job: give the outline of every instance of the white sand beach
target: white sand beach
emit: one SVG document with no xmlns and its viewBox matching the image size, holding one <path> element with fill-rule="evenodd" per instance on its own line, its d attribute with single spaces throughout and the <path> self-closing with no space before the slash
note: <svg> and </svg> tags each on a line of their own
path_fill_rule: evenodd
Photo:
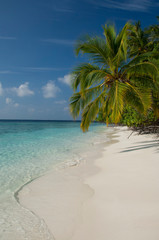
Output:
<svg viewBox="0 0 159 240">
<path fill-rule="evenodd" d="M 112 139 L 112 144 L 109 143 L 102 152 L 90 153 L 88 159 L 82 161 L 79 165 L 56 171 L 52 171 L 27 185 L 20 191 L 18 196 L 20 203 L 26 208 L 32 211 L 45 221 L 55 240 L 151 240 L 159 240 L 159 142 L 154 135 L 139 135 L 133 134 L 128 138 L 131 132 L 124 128 L 114 128 L 114 135 Z"/>
</svg>

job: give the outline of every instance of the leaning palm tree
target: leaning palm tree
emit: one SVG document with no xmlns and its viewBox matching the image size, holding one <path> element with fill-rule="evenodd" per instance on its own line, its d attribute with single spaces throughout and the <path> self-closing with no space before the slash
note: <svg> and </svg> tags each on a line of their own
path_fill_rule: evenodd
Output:
<svg viewBox="0 0 159 240">
<path fill-rule="evenodd" d="M 128 49 L 127 40 L 131 25 L 128 22 L 121 31 L 117 34 L 113 25 L 106 25 L 103 27 L 104 31 L 104 38 L 100 37 L 93 37 L 87 36 L 82 40 L 77 41 L 76 50 L 77 56 L 80 52 L 89 56 L 87 64 L 86 62 L 76 67 L 72 74 L 72 85 L 74 92 L 70 100 L 70 110 L 74 118 L 78 117 L 81 111 L 82 113 L 81 127 L 83 131 L 88 130 L 91 121 L 95 120 L 100 110 L 102 109 L 105 119 L 107 123 L 111 122 L 116 123 L 120 120 L 124 107 L 125 103 L 129 104 L 134 107 L 139 111 L 144 113 L 151 105 L 152 101 L 150 87 L 153 83 L 155 81 L 158 70 L 154 63 L 148 60 L 151 54 L 152 53 L 146 53 L 139 56 L 130 61 L 128 58 Z M 139 83 L 146 83 L 147 87 L 143 89 Z"/>
</svg>

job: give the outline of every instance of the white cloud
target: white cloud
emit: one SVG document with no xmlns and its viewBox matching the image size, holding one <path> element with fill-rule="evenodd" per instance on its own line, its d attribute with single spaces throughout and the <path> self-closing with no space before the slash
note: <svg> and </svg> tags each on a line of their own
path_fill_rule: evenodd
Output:
<svg viewBox="0 0 159 240">
<path fill-rule="evenodd" d="M 28 112 L 32 113 L 36 111 L 35 110 L 34 108 L 30 108 L 29 107 Z"/>
<path fill-rule="evenodd" d="M 0 74 L 9 74 L 13 73 L 9 70 L 4 70 L 6 71 L 0 71 Z"/>
<path fill-rule="evenodd" d="M 6 98 L 6 104 L 8 104 L 12 103 L 12 99 L 10 98 Z"/>
<path fill-rule="evenodd" d="M 65 84 L 70 86 L 71 84 L 71 76 L 72 75 L 68 74 L 63 77 L 59 77 L 58 80 L 59 81 Z"/>
<path fill-rule="evenodd" d="M 67 5 L 67 7 L 63 6 L 62 9 L 60 5 L 60 7 L 57 7 L 54 3 L 53 9 L 54 11 L 64 13 L 70 13 L 74 12 L 70 7 L 69 9 Z M 62 5 L 61 2 L 60 4 Z"/>
<path fill-rule="evenodd" d="M 18 74 L 19 72 L 8 70 L 0 70 L 0 74 L 5 74 L 3 75 L 8 74 Z"/>
<path fill-rule="evenodd" d="M 52 71 L 57 71 L 68 70 L 68 68 L 58 68 L 54 67 L 56 68 L 50 67 L 23 67 L 22 70 L 26 71 L 37 72 Z"/>
<path fill-rule="evenodd" d="M 18 95 L 16 96 L 22 97 L 27 96 L 34 95 L 34 92 L 33 91 L 29 89 L 29 83 L 27 82 L 23 84 L 21 84 L 17 89 L 16 87 L 12 88 L 12 92 L 13 91 Z"/>
<path fill-rule="evenodd" d="M 11 105 L 15 107 L 18 107 L 19 105 L 19 103 L 15 103 L 11 98 L 6 98 L 6 104 Z"/>
<path fill-rule="evenodd" d="M 68 111 L 69 109 L 69 107 L 64 107 L 64 111 Z"/>
<path fill-rule="evenodd" d="M 46 85 L 42 87 L 43 94 L 44 98 L 55 98 L 57 93 L 60 92 L 60 88 L 56 86 L 54 82 L 53 81 L 49 81 Z"/>
<path fill-rule="evenodd" d="M 0 96 L 4 95 L 3 94 L 3 88 L 1 82 L 0 83 Z"/>
<path fill-rule="evenodd" d="M 54 39 L 50 38 L 52 39 L 44 39 L 40 41 L 53 44 L 65 45 L 69 46 L 70 45 L 71 46 L 75 44 L 75 41 L 71 40 L 63 39 Z"/>
<path fill-rule="evenodd" d="M 16 37 L 10 37 L 4 36 L 0 36 L 0 39 L 3 40 L 16 40 Z"/>
<path fill-rule="evenodd" d="M 116 0 L 97 0 L 99 1 L 93 0 L 87 0 L 93 4 L 97 5 L 101 7 L 112 8 L 124 10 L 133 11 L 138 11 L 145 12 L 149 10 L 149 8 L 153 6 L 155 4 L 151 1 L 153 0 L 130 0 L 132 1 L 128 0 L 129 1 L 125 0 L 120 1 Z"/>
<path fill-rule="evenodd" d="M 58 100 L 60 101 L 55 101 L 56 104 L 64 104 L 68 102 L 65 100 Z"/>
<path fill-rule="evenodd" d="M 45 4 L 43 4 L 43 6 L 50 10 L 54 11 L 55 12 L 66 14 L 68 13 L 71 14 L 69 13 L 74 13 L 74 10 L 72 4 L 72 0 L 68 0 L 56 1 L 55 0 L 50 2 L 52 2 L 50 5 L 49 1 L 45 1 L 44 0 Z"/>
<path fill-rule="evenodd" d="M 14 103 L 13 105 L 14 107 L 18 107 L 19 105 L 19 103 Z"/>
</svg>

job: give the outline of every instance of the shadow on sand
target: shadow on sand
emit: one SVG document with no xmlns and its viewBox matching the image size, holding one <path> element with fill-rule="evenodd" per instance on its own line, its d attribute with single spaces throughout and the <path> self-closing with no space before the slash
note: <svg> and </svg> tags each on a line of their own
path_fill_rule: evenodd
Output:
<svg viewBox="0 0 159 240">
<path fill-rule="evenodd" d="M 159 152 L 159 140 L 157 139 L 158 140 L 147 141 L 139 142 L 135 143 L 136 145 L 129 147 L 128 147 L 124 150 L 119 152 L 121 153 L 135 151 L 143 149 L 143 150 L 146 149 L 150 148 L 154 148 L 156 153 Z"/>
</svg>

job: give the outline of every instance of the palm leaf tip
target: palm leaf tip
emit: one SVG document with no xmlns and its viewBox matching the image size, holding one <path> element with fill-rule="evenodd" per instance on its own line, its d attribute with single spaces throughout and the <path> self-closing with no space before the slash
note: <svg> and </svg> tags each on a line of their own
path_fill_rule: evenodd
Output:
<svg viewBox="0 0 159 240">
<path fill-rule="evenodd" d="M 82 103 L 82 98 L 80 93 L 74 93 L 70 99 L 70 111 L 74 119 L 79 116 Z"/>
</svg>

